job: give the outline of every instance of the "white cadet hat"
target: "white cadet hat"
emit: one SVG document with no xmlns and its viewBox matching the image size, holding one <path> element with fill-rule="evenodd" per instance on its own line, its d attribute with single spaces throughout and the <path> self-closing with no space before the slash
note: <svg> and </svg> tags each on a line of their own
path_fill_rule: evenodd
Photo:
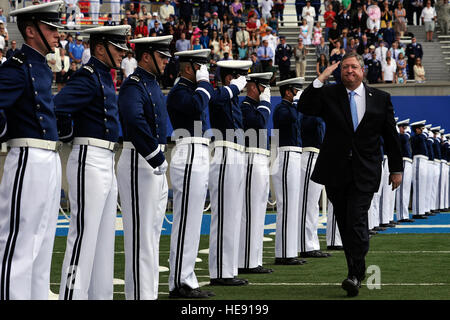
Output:
<svg viewBox="0 0 450 320">
<path fill-rule="evenodd" d="M 172 34 L 167 36 L 147 37 L 143 37 L 138 39 L 134 39 L 129 42 L 136 44 L 135 51 L 149 51 L 151 52 L 156 51 L 163 55 L 169 57 L 173 57 L 170 53 L 169 46 L 173 38 Z"/>
<path fill-rule="evenodd" d="M 131 26 L 129 25 L 121 25 L 117 26 L 104 26 L 86 29 L 82 32 L 90 35 L 90 39 L 95 41 L 96 40 L 104 43 L 107 42 L 122 50 L 128 51 L 129 50 L 126 43 L 126 36 L 130 34 Z"/>
<path fill-rule="evenodd" d="M 430 131 L 435 132 L 436 132 L 436 133 L 440 131 L 441 127 L 439 126 L 434 127 L 430 128 Z"/>
<path fill-rule="evenodd" d="M 223 60 L 217 62 L 217 65 L 220 69 L 221 74 L 223 74 L 223 72 L 232 74 L 234 76 L 244 75 L 245 77 L 248 73 L 249 69 L 252 65 L 252 61 L 240 60 Z"/>
<path fill-rule="evenodd" d="M 423 127 L 425 126 L 426 120 L 423 120 L 419 121 L 416 122 L 410 124 L 412 125 L 410 125 L 412 129 Z"/>
<path fill-rule="evenodd" d="M 409 124 L 410 119 L 409 118 L 401 121 L 399 121 L 397 122 L 397 126 L 408 126 Z"/>
<path fill-rule="evenodd" d="M 445 129 L 441 129 L 439 132 L 441 133 L 441 135 L 445 133 Z"/>
<path fill-rule="evenodd" d="M 264 87 L 270 87 L 270 79 L 272 78 L 273 74 L 273 72 L 266 72 L 264 73 L 251 73 L 247 75 L 248 79 L 246 80 L 250 82 L 254 82 L 258 85 L 260 85 Z"/>
<path fill-rule="evenodd" d="M 177 52 L 174 55 L 179 58 L 179 62 L 188 62 L 200 64 L 205 64 L 209 63 L 210 59 L 209 60 L 211 50 L 209 49 L 201 49 L 197 50 L 188 50 Z"/>
<path fill-rule="evenodd" d="M 298 78 L 293 78 L 277 82 L 277 84 L 275 84 L 279 87 L 286 86 L 292 87 L 298 90 L 301 90 L 303 86 L 304 81 L 304 77 L 296 77 Z"/>
<path fill-rule="evenodd" d="M 394 120 L 397 122 L 399 119 L 399 117 L 394 117 Z"/>
<path fill-rule="evenodd" d="M 59 1 L 55 1 L 36 5 L 27 6 L 27 7 L 11 11 L 10 14 L 12 16 L 17 16 L 18 20 L 27 21 L 41 22 L 55 28 L 64 28 L 60 24 L 60 10 L 65 1 L 57 0 Z"/>
<path fill-rule="evenodd" d="M 432 125 L 433 124 L 429 124 L 425 125 L 425 127 L 426 129 L 430 129 Z"/>
</svg>

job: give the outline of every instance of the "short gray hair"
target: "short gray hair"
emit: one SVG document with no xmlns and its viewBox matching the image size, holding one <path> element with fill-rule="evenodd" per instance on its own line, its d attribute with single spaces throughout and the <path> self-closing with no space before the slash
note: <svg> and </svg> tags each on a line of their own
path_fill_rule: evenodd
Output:
<svg viewBox="0 0 450 320">
<path fill-rule="evenodd" d="M 343 57 L 341 63 L 342 64 L 344 60 L 355 57 L 358 61 L 361 67 L 364 68 L 364 60 L 362 56 L 354 52 L 348 52 L 350 53 L 346 53 Z"/>
</svg>

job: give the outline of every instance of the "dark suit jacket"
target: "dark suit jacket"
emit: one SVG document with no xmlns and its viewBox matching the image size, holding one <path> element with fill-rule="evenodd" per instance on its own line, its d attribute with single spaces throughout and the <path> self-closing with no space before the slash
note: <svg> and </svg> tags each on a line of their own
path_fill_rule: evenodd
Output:
<svg viewBox="0 0 450 320">
<path fill-rule="evenodd" d="M 380 149 L 380 135 L 384 140 L 384 150 L 388 157 L 390 172 L 403 172 L 403 167 L 400 143 L 395 123 L 393 106 L 389 94 L 380 90 L 366 86 L 366 112 L 354 133 L 347 91 L 343 84 L 314 88 L 312 82 L 304 91 L 298 104 L 299 111 L 305 114 L 321 117 L 325 121 L 326 131 L 322 147 L 311 178 L 315 182 L 332 187 L 339 187 L 345 179 L 346 166 L 348 166 L 350 152 L 353 177 L 356 187 L 363 192 L 376 192 L 379 187 L 381 176 L 381 169 L 382 157 Z"/>
</svg>

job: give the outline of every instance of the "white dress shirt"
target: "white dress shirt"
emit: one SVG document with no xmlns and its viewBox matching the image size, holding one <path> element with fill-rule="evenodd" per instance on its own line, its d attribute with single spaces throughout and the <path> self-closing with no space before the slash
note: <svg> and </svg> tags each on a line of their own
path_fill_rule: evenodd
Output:
<svg viewBox="0 0 450 320">
<path fill-rule="evenodd" d="M 127 77 L 134 72 L 137 67 L 137 63 L 136 59 L 132 57 L 130 60 L 128 57 L 122 60 L 121 68 L 124 70 L 125 76 L 126 77 Z"/>
<path fill-rule="evenodd" d="M 355 93 L 354 98 L 356 103 L 358 119 L 358 126 L 361 121 L 365 113 L 366 109 L 366 99 L 365 88 L 362 82 L 354 91 Z M 317 77 L 313 82 L 313 87 L 316 88 L 320 88 L 324 85 L 323 84 Z M 352 91 L 346 88 L 348 96 L 349 100 L 350 98 L 349 93 Z"/>
</svg>

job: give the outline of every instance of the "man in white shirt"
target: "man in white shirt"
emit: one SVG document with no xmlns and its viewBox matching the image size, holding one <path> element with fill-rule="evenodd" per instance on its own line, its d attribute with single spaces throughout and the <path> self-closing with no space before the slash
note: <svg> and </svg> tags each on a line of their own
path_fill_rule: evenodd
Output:
<svg viewBox="0 0 450 320">
<path fill-rule="evenodd" d="M 382 78 L 383 82 L 388 83 L 396 83 L 396 63 L 391 61 L 392 60 L 391 57 L 387 57 L 386 59 L 386 63 L 384 64 L 382 64 Z"/>
<path fill-rule="evenodd" d="M 121 67 L 123 73 L 125 77 L 127 77 L 133 73 L 137 67 L 137 62 L 135 58 L 133 56 L 133 52 L 129 51 L 128 50 L 127 57 L 122 60 Z"/>
<path fill-rule="evenodd" d="M 165 0 L 165 2 L 160 8 L 159 12 L 160 18 L 162 21 L 164 23 L 168 21 L 171 14 L 173 15 L 175 14 L 174 7 L 170 4 L 170 0 Z"/>
<path fill-rule="evenodd" d="M 383 41 L 380 41 L 379 45 L 375 50 L 376 57 L 378 61 L 380 61 L 382 65 L 386 63 L 386 57 L 388 49 L 385 46 Z"/>
<path fill-rule="evenodd" d="M 261 9 L 262 17 L 267 21 L 271 16 L 271 11 L 274 4 L 272 0 L 258 0 L 258 5 Z"/>
<path fill-rule="evenodd" d="M 274 30 L 268 29 L 272 31 L 271 32 L 270 34 L 263 37 L 262 39 L 263 41 L 266 40 L 268 41 L 268 45 L 271 49 L 273 53 L 276 51 L 276 48 L 279 42 L 279 39 L 277 35 L 276 34 L 276 30 Z M 272 59 L 273 65 L 275 62 L 275 55 L 273 55 Z"/>
<path fill-rule="evenodd" d="M 435 27 L 435 23 L 437 16 L 435 9 L 435 8 L 431 7 L 431 1 L 429 0 L 426 3 L 426 7 L 422 9 L 421 18 L 422 22 L 425 26 L 425 27 L 427 42 L 432 42 L 433 40 L 433 34 Z"/>
<path fill-rule="evenodd" d="M 308 27 L 308 35 L 311 39 L 312 37 L 312 33 L 315 19 L 316 13 L 314 7 L 312 7 L 310 1 L 307 1 L 306 5 L 307 6 L 303 7 L 302 14 L 302 18 L 306 20 Z"/>
</svg>

